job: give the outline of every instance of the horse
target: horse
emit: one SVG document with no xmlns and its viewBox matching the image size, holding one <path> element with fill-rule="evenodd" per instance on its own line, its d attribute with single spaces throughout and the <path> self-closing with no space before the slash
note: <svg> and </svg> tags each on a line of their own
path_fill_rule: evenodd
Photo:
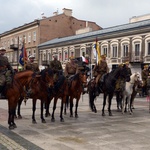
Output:
<svg viewBox="0 0 150 150">
<path fill-rule="evenodd" d="M 103 76 L 103 82 L 99 84 L 102 84 L 101 87 L 102 92 L 100 93 L 103 93 L 103 101 L 102 116 L 105 116 L 105 112 L 104 111 L 106 103 L 106 99 L 108 96 L 108 108 L 109 116 L 112 116 L 111 107 L 111 102 L 114 94 L 116 82 L 119 77 L 121 77 L 128 81 L 130 80 L 130 76 L 128 76 L 126 65 L 125 65 L 121 67 L 118 67 L 110 72 L 111 73 L 108 73 Z M 88 85 L 89 101 L 90 106 L 91 110 L 95 112 L 96 114 L 97 110 L 96 107 L 94 103 L 95 97 L 96 99 L 95 90 L 95 80 L 93 79 L 92 78 Z"/>
<path fill-rule="evenodd" d="M 74 75 L 69 78 L 71 84 L 70 84 L 68 92 L 68 97 L 69 99 L 65 102 L 67 102 L 65 106 L 65 114 L 66 112 L 66 107 L 68 104 L 69 101 L 70 103 L 70 117 L 73 117 L 73 101 L 74 97 L 76 99 L 75 110 L 75 117 L 78 118 L 78 113 L 77 108 L 78 110 L 78 105 L 81 95 L 81 94 L 83 91 L 83 86 L 87 84 L 87 77 L 86 72 L 80 71 L 80 72 Z"/>
<path fill-rule="evenodd" d="M 33 111 L 32 116 L 32 123 L 37 123 L 35 118 L 36 104 L 37 99 L 40 99 L 41 101 L 41 121 L 42 123 L 46 123 L 46 122 L 43 115 L 43 105 L 44 103 L 48 103 L 49 100 L 52 93 L 49 91 L 53 88 L 54 84 L 53 75 L 54 75 L 53 71 L 49 68 L 45 69 L 44 69 L 40 72 L 38 78 L 39 76 L 38 80 L 34 80 L 34 81 L 30 83 L 29 88 L 31 89 L 31 93 L 29 97 L 30 98 L 31 98 L 33 102 L 32 111 Z M 22 117 L 20 113 L 20 107 L 22 102 L 24 98 L 25 97 L 20 97 L 20 99 L 18 103 L 18 112 L 17 110 L 19 118 L 23 118 Z"/>
<path fill-rule="evenodd" d="M 141 76 L 139 72 L 137 72 L 133 74 L 130 76 L 130 81 L 127 81 L 125 85 L 125 90 L 123 92 L 123 97 L 122 101 L 123 99 L 122 106 L 122 114 L 124 114 L 125 110 L 126 102 L 128 104 L 129 112 L 131 115 L 132 113 L 131 100 L 131 96 L 133 92 L 133 86 L 134 86 L 136 82 L 142 82 Z"/>
<path fill-rule="evenodd" d="M 67 103 L 66 102 L 66 98 L 68 94 L 68 82 L 66 78 L 62 75 L 61 74 L 58 78 L 58 79 L 55 84 L 51 95 L 50 94 L 50 98 L 48 102 L 45 107 L 46 111 L 45 115 L 47 118 L 50 114 L 49 110 L 50 104 L 50 103 L 52 100 L 53 99 L 54 99 L 53 108 L 51 119 L 52 122 L 56 121 L 55 120 L 54 114 L 55 112 L 58 99 L 61 99 L 61 103 L 60 114 L 60 121 L 63 122 L 64 122 L 63 113 L 63 104 Z"/>
<path fill-rule="evenodd" d="M 9 129 L 13 129 L 17 127 L 14 121 L 15 112 L 18 101 L 21 95 L 21 93 L 25 93 L 24 89 L 24 85 L 25 86 L 29 85 L 30 82 L 36 78 L 36 74 L 33 71 L 29 70 L 28 71 L 24 71 L 16 73 L 13 77 L 12 83 L 8 86 L 6 87 L 5 92 L 6 97 L 8 100 L 8 121 Z"/>
</svg>

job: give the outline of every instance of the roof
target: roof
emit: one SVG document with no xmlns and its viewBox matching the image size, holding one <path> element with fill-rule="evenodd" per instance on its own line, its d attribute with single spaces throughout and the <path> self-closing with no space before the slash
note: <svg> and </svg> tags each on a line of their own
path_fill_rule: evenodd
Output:
<svg viewBox="0 0 150 150">
<path fill-rule="evenodd" d="M 122 25 L 106 28 L 99 30 L 95 31 L 82 34 L 71 36 L 61 38 L 57 38 L 43 43 L 37 46 L 40 48 L 40 47 L 49 46 L 55 44 L 67 42 L 80 39 L 84 38 L 93 37 L 101 36 L 106 34 L 106 35 L 111 33 L 120 32 L 124 31 L 131 30 L 138 28 L 142 28 L 148 26 L 150 26 L 150 20 L 146 20 L 137 22 L 133 23 L 130 23 Z"/>
</svg>

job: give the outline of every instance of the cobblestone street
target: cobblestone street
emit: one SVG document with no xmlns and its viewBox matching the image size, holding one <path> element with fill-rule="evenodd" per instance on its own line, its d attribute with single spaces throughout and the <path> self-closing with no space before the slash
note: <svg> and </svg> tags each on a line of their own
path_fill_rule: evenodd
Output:
<svg viewBox="0 0 150 150">
<path fill-rule="evenodd" d="M 64 116 L 65 122 L 60 122 L 59 116 L 60 106 L 60 100 L 58 103 L 55 115 L 55 122 L 51 122 L 51 117 L 46 118 L 47 123 L 43 124 L 40 119 L 40 100 L 37 104 L 36 116 L 37 124 L 32 124 L 32 100 L 28 100 L 26 105 L 22 104 L 21 112 L 23 117 L 22 119 L 16 119 L 17 128 L 14 130 L 9 130 L 7 122 L 7 100 L 1 100 L 0 113 L 0 149 L 5 150 L 43 150 L 61 150 L 59 149 L 68 150 L 92 150 L 131 150 L 149 150 L 150 145 L 149 141 L 150 135 L 150 121 L 149 104 L 146 100 L 146 97 L 144 98 L 137 97 L 135 103 L 134 115 L 129 115 L 129 113 L 122 115 L 122 112 L 117 112 L 116 107 L 116 102 L 114 97 L 112 105 L 112 110 L 113 116 L 108 116 L 107 107 L 106 108 L 106 117 L 101 117 L 102 100 L 101 96 L 96 99 L 96 104 L 98 111 L 97 113 L 93 113 L 89 108 L 88 103 L 88 95 L 84 95 L 80 100 L 78 112 L 79 118 L 69 118 L 69 112 Z M 52 108 L 49 109 L 52 110 Z"/>
</svg>

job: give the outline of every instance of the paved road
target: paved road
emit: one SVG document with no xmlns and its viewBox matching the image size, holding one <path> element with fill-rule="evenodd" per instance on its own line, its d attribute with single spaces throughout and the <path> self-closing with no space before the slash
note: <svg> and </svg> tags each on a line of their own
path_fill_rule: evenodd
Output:
<svg viewBox="0 0 150 150">
<path fill-rule="evenodd" d="M 51 122 L 50 117 L 46 118 L 47 123 L 42 124 L 40 120 L 40 101 L 38 101 L 36 114 L 37 124 L 32 124 L 31 116 L 32 112 L 32 101 L 28 100 L 26 105 L 22 104 L 22 119 L 16 119 L 17 128 L 11 131 L 8 129 L 7 120 L 7 100 L 0 100 L 1 105 L 0 106 L 0 149 L 7 150 L 61 150 L 59 149 L 68 150 L 106 150 L 150 150 L 150 141 L 149 143 L 150 135 L 150 121 L 149 104 L 146 100 L 146 98 L 141 98 L 137 97 L 135 103 L 134 115 L 124 114 L 123 116 L 121 113 L 116 111 L 116 105 L 115 98 L 113 99 L 112 108 L 113 116 L 109 117 L 107 111 L 105 117 L 101 117 L 102 100 L 101 96 L 97 98 L 96 103 L 97 108 L 99 112 L 95 113 L 91 112 L 88 105 L 88 96 L 84 95 L 83 99 L 80 100 L 79 108 L 78 110 L 79 118 L 70 118 L 68 113 L 65 117 L 64 115 L 65 122 L 59 122 L 59 111 L 60 101 L 59 101 L 55 116 L 56 122 Z"/>
</svg>

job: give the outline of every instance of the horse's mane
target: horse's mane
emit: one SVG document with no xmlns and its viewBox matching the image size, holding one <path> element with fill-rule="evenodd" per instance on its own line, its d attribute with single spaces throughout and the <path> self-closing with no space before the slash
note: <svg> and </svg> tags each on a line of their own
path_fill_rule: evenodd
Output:
<svg viewBox="0 0 150 150">
<path fill-rule="evenodd" d="M 47 68 L 42 70 L 41 70 L 40 74 L 43 80 L 45 80 L 46 74 L 47 71 L 49 76 L 53 76 L 53 70 L 49 68 Z"/>
</svg>

